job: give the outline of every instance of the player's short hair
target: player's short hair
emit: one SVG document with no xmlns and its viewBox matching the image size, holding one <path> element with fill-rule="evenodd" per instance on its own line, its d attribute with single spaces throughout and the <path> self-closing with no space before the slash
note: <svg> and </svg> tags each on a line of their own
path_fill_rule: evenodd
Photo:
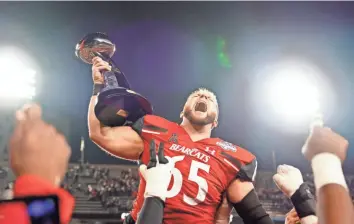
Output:
<svg viewBox="0 0 354 224">
<path fill-rule="evenodd" d="M 207 93 L 212 97 L 214 102 L 216 103 L 217 109 L 217 118 L 218 120 L 219 112 L 219 108 L 217 98 L 214 92 L 204 87 L 201 87 L 197 89 L 192 92 L 188 97 L 188 99 L 194 95 L 194 94 L 199 93 Z"/>
<path fill-rule="evenodd" d="M 217 98 L 215 94 L 215 93 L 208 89 L 203 87 L 201 87 L 195 90 L 190 94 L 188 98 L 189 98 L 193 95 L 197 93 L 208 93 L 213 99 L 215 103 L 216 101 L 217 106 L 218 104 Z"/>
</svg>

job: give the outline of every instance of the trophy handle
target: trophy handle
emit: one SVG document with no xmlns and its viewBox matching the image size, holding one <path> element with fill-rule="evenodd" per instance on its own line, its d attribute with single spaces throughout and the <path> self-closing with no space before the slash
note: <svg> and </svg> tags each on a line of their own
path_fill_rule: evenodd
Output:
<svg viewBox="0 0 354 224">
<path fill-rule="evenodd" d="M 114 61 L 109 57 L 105 56 L 105 55 L 98 52 L 93 52 L 96 56 L 100 57 L 111 65 L 112 69 L 112 71 L 108 71 L 103 74 L 104 75 L 105 83 L 107 87 L 111 86 L 110 88 L 122 87 L 127 89 L 131 89 L 130 85 L 128 81 L 123 72 L 121 72 L 121 71 Z M 113 78 L 112 73 L 114 74 L 117 84 L 113 84 L 114 82 Z M 112 85 L 109 84 L 112 83 Z"/>
</svg>

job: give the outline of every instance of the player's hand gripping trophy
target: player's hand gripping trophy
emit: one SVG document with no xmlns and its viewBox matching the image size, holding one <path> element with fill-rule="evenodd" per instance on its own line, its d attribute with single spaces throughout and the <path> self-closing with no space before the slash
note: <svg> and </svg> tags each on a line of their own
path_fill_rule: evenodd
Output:
<svg viewBox="0 0 354 224">
<path fill-rule="evenodd" d="M 130 86 L 125 76 L 116 65 L 111 58 L 115 52 L 116 48 L 115 46 L 105 33 L 92 33 L 85 36 L 76 46 L 76 56 L 86 63 L 93 64 L 93 58 L 99 57 L 110 64 L 112 70 L 103 72 L 103 79 L 104 88 L 98 93 L 98 100 L 95 109 L 96 116 L 103 125 L 110 126 L 121 126 L 129 122 L 134 122 L 146 114 L 152 114 L 152 106 L 146 98 L 139 94 L 131 90 Z"/>
</svg>

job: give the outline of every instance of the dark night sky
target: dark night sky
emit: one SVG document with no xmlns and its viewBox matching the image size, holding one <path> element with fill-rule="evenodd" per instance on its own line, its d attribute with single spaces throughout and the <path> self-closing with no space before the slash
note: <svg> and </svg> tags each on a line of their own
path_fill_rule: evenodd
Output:
<svg viewBox="0 0 354 224">
<path fill-rule="evenodd" d="M 351 103 L 353 75 L 354 37 L 354 3 L 349 2 L 178 2 L 0 2 L 0 45 L 14 45 L 22 48 L 35 59 L 41 69 L 38 101 L 43 105 L 47 113 L 58 114 L 60 119 L 69 120 L 71 125 L 69 139 L 73 149 L 73 160 L 78 159 L 80 136 L 87 136 L 86 113 L 92 87 L 89 65 L 83 63 L 74 56 L 74 46 L 87 33 L 100 31 L 107 32 L 118 47 L 114 59 L 127 76 L 134 89 L 144 95 L 154 104 L 155 113 L 177 122 L 179 113 L 184 102 L 190 91 L 201 86 L 211 88 L 218 96 L 221 108 L 220 125 L 215 131 L 215 135 L 247 148 L 258 156 L 261 168 L 271 169 L 271 151 L 276 150 L 278 163 L 287 163 L 307 168 L 307 163 L 299 153 L 307 130 L 297 134 L 284 133 L 262 122 L 257 114 L 264 112 L 255 105 L 262 104 L 263 97 L 259 96 L 256 101 L 252 100 L 250 92 L 255 78 L 254 70 L 262 65 L 289 56 L 297 56 L 305 58 L 319 66 L 326 74 L 326 79 L 333 87 L 336 97 L 326 117 L 327 123 L 351 141 L 354 121 Z M 107 156 L 91 143 L 87 142 L 86 155 L 90 162 L 118 163 L 116 159 Z M 233 67 L 225 68 L 218 63 L 216 42 L 219 37 L 225 39 L 227 44 L 225 50 Z M 347 161 L 347 171 L 354 167 Z M 268 117 L 275 122 L 279 122 L 275 117 Z M 354 152 L 348 156 L 353 160 Z"/>
</svg>

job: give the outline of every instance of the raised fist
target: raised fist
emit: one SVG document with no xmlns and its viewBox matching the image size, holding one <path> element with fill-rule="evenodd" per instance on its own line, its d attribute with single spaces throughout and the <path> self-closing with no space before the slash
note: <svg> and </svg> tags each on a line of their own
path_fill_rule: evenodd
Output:
<svg viewBox="0 0 354 224">
<path fill-rule="evenodd" d="M 300 186 L 303 182 L 303 178 L 301 173 L 300 170 L 292 166 L 286 165 L 279 165 L 277 169 L 277 173 L 273 176 L 273 179 L 278 188 L 289 198 L 291 197 Z"/>
<path fill-rule="evenodd" d="M 27 175 L 35 175 L 45 179 L 55 185 L 59 186 L 60 182 L 64 176 L 66 172 L 69 160 L 71 154 L 71 150 L 64 136 L 58 132 L 55 128 L 42 120 L 41 115 L 41 108 L 35 104 L 26 106 L 22 109 L 16 112 L 16 122 L 14 131 L 10 139 L 9 145 L 10 163 L 12 169 L 16 176 Z"/>
<path fill-rule="evenodd" d="M 345 138 L 330 129 L 331 128 L 325 127 L 315 126 L 306 141 L 302 151 L 303 154 L 307 160 L 311 161 L 314 156 L 321 153 L 330 153 L 334 154 L 340 158 L 341 162 L 345 160 L 349 143 Z"/>
</svg>

